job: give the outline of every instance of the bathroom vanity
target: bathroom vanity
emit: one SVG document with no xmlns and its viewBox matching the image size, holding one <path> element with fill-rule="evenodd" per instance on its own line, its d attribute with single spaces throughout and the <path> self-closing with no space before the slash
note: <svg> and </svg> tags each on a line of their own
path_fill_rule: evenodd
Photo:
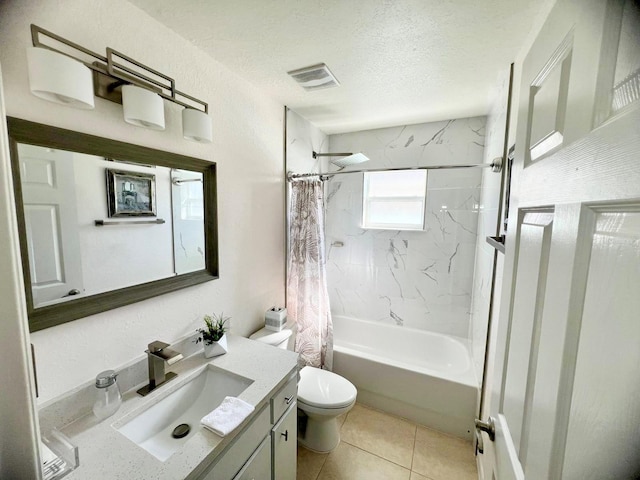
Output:
<svg viewBox="0 0 640 480">
<path fill-rule="evenodd" d="M 138 396 L 135 387 L 123 393 L 122 407 L 116 414 L 100 422 L 90 411 L 82 413 L 71 423 L 64 425 L 55 421 L 74 417 L 67 411 L 74 403 L 72 393 L 40 410 L 41 425 L 58 427 L 79 449 L 80 466 L 64 478 L 70 480 L 89 479 L 128 479 L 250 480 L 255 479 L 292 480 L 296 479 L 297 429 L 296 394 L 297 390 L 297 354 L 240 337 L 229 336 L 229 353 L 209 360 L 200 351 L 171 367 L 179 376 L 145 397 Z M 189 398 L 201 390 L 197 383 L 211 372 L 217 373 L 221 377 L 237 378 L 244 382 L 241 393 L 233 394 L 254 406 L 255 410 L 239 427 L 225 437 L 221 437 L 199 425 L 199 421 L 191 422 L 191 433 L 174 444 L 168 443 L 169 453 L 153 446 L 154 438 L 129 438 L 124 432 L 127 426 L 136 422 L 134 430 L 152 429 L 151 436 L 165 427 L 172 428 L 171 420 L 165 420 L 162 415 L 175 415 L 175 409 L 180 407 L 179 395 Z M 221 381 L 219 389 L 224 390 L 227 384 Z M 220 403 L 214 400 L 211 411 Z M 140 377 L 140 384 L 147 380 Z"/>
<path fill-rule="evenodd" d="M 272 396 L 268 405 L 264 406 L 249 425 L 239 434 L 232 444 L 219 455 L 218 459 L 210 464 L 203 474 L 192 476 L 200 480 L 215 480 L 222 479 L 247 480 L 271 478 L 275 480 L 296 479 L 296 459 L 297 407 L 295 399 L 297 386 L 297 375 L 294 374 L 283 387 Z"/>
</svg>

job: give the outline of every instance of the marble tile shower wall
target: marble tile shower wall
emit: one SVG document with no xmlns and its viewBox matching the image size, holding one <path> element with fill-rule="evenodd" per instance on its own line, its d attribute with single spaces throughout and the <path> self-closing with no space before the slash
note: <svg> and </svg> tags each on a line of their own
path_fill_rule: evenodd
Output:
<svg viewBox="0 0 640 480">
<path fill-rule="evenodd" d="M 425 231 L 371 230 L 361 228 L 362 206 L 362 174 L 338 175 L 325 182 L 326 234 L 327 244 L 327 274 L 332 313 L 462 337 L 468 338 L 475 256 L 479 200 L 482 174 L 480 169 L 458 169 L 454 170 L 428 170 Z M 483 163 L 485 117 L 470 118 L 389 128 L 329 136 L 329 151 L 362 152 L 371 159 L 367 164 L 353 166 L 349 169 Z"/>
</svg>

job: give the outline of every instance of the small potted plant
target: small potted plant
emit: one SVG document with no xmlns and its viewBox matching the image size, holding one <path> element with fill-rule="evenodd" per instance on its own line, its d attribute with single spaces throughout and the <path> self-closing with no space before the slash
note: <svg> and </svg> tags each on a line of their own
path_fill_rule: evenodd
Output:
<svg viewBox="0 0 640 480">
<path fill-rule="evenodd" d="M 198 337 L 194 340 L 196 344 L 202 342 L 204 343 L 204 353 L 206 358 L 222 355 L 228 351 L 226 332 L 228 330 L 227 323 L 230 317 L 225 317 L 224 314 L 204 315 L 205 328 L 197 328 Z"/>
</svg>

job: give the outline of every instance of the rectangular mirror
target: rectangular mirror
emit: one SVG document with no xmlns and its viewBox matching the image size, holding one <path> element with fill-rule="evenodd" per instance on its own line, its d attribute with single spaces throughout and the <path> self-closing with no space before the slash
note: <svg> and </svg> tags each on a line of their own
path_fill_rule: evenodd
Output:
<svg viewBox="0 0 640 480">
<path fill-rule="evenodd" d="M 30 329 L 35 331 L 217 278 L 218 273 L 216 202 L 216 166 L 211 162 L 70 131 L 9 117 L 10 147 Z"/>
</svg>

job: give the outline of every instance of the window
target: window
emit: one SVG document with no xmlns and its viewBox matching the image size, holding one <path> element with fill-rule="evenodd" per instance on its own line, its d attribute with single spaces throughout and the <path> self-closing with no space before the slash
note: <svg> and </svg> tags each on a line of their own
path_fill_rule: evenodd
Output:
<svg viewBox="0 0 640 480">
<path fill-rule="evenodd" d="M 182 184 L 180 192 L 180 220 L 204 220 L 204 202 L 202 182 L 195 181 L 191 183 Z"/>
<path fill-rule="evenodd" d="M 398 170 L 400 171 L 377 172 L 364 172 L 363 202 L 363 228 L 378 229 L 409 230 L 424 230 L 424 225 L 427 170 Z"/>
</svg>

